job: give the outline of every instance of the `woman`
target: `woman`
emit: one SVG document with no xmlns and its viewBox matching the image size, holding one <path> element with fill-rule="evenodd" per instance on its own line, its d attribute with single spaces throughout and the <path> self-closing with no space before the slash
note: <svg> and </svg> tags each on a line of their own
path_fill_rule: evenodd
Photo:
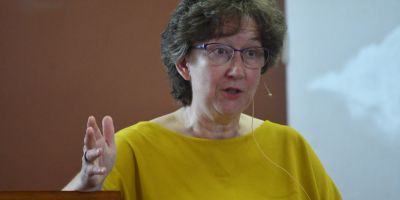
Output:
<svg viewBox="0 0 400 200">
<path fill-rule="evenodd" d="M 260 120 L 242 113 L 252 102 L 262 74 L 276 61 L 281 49 L 286 28 L 283 16 L 272 1 L 262 0 L 183 0 L 178 6 L 162 36 L 162 57 L 172 84 L 172 95 L 184 106 L 176 111 L 147 122 L 141 122 L 125 129 L 113 136 L 114 129 L 111 117 L 103 118 L 103 132 L 98 127 L 94 118 L 89 116 L 84 143 L 84 154 L 82 160 L 82 171 L 63 189 L 70 190 L 91 191 L 103 189 L 121 191 L 124 199 L 307 199 L 341 199 L 334 184 L 326 173 L 315 154 L 304 139 L 293 129 L 267 121 Z"/>
</svg>

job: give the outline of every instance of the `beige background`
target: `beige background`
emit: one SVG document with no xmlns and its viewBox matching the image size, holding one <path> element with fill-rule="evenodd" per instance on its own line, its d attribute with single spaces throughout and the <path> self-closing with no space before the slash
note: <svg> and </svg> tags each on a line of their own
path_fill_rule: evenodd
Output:
<svg viewBox="0 0 400 200">
<path fill-rule="evenodd" d="M 173 110 L 179 106 L 169 95 L 169 84 L 160 59 L 160 35 L 178 0 L 112 1 L 99 0 L 95 1 L 83 0 L 78 1 L 46 0 L 0 0 L 0 127 L 0 190 L 58 190 L 71 179 L 80 168 L 83 136 L 87 117 L 92 114 L 99 118 L 107 114 L 113 116 L 117 130 L 141 120 L 148 120 Z M 271 70 L 264 77 L 274 95 L 271 99 L 266 94 L 262 89 L 256 98 L 256 117 L 286 124 L 286 108 L 285 67 L 281 66 Z"/>
</svg>

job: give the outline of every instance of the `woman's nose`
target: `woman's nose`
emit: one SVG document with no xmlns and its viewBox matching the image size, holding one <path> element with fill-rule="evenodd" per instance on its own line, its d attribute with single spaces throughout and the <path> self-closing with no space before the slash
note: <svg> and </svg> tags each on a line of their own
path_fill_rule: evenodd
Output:
<svg viewBox="0 0 400 200">
<path fill-rule="evenodd" d="M 229 68 L 227 74 L 230 78 L 239 79 L 243 78 L 245 75 L 245 69 L 244 62 L 241 56 L 241 53 L 239 52 L 235 52 L 229 64 Z"/>
</svg>

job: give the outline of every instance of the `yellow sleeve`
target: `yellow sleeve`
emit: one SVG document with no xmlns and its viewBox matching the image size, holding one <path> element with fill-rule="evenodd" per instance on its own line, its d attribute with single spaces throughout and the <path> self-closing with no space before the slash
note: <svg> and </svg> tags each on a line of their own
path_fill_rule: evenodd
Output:
<svg viewBox="0 0 400 200">
<path fill-rule="evenodd" d="M 137 189 L 138 185 L 136 184 L 136 180 L 137 174 L 136 176 L 137 169 L 135 155 L 133 151 L 132 147 L 126 139 L 124 131 L 121 131 L 115 135 L 116 148 L 116 160 L 114 166 L 112 170 L 106 178 L 103 184 L 103 190 L 114 191 L 121 191 L 122 199 L 129 200 L 133 200 L 140 199 L 137 193 Z"/>
<path fill-rule="evenodd" d="M 301 193 L 307 193 L 307 196 L 313 200 L 343 200 L 336 186 L 326 171 L 319 158 L 305 138 L 298 132 L 294 129 L 289 127 L 290 128 L 285 130 L 286 134 L 276 134 L 278 135 L 282 135 L 286 138 L 281 138 L 277 141 L 283 141 L 283 143 L 277 143 L 281 146 L 283 146 L 290 151 L 289 155 L 285 156 L 284 160 L 290 160 L 291 165 L 285 165 L 283 161 L 281 161 L 283 167 L 288 169 L 293 176 L 298 182 L 298 187 L 303 187 L 304 191 Z M 275 132 L 279 133 L 284 132 L 280 130 Z M 278 160 L 280 158 L 275 158 Z"/>
<path fill-rule="evenodd" d="M 317 188 L 317 193 L 318 197 L 315 199 L 326 200 L 342 200 L 342 198 L 335 184 L 329 176 L 318 157 L 306 140 L 303 139 L 311 165 L 314 178 L 314 181 Z"/>
</svg>

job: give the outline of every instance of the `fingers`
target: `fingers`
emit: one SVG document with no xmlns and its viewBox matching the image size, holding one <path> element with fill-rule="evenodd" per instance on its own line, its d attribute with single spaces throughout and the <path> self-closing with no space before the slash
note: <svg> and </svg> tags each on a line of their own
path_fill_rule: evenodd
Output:
<svg viewBox="0 0 400 200">
<path fill-rule="evenodd" d="M 97 141 L 99 140 L 101 141 L 105 141 L 105 145 L 106 143 L 108 147 L 114 148 L 115 147 L 114 136 L 114 132 L 115 132 L 112 118 L 109 116 L 105 116 L 102 121 L 103 133 L 103 135 L 100 131 L 96 122 L 95 118 L 91 115 L 88 119 L 86 132 L 84 140 L 84 151 L 90 150 L 98 147 Z M 101 143 L 100 146 L 102 146 Z"/>
<path fill-rule="evenodd" d="M 94 131 L 94 135 L 96 139 L 101 138 L 102 135 L 100 130 L 97 124 L 96 120 L 94 116 L 90 116 L 88 119 L 87 124 L 87 128 L 92 127 Z"/>
<path fill-rule="evenodd" d="M 86 150 L 96 148 L 96 139 L 94 135 L 94 131 L 92 127 L 88 127 L 86 131 L 86 133 L 84 139 L 84 150 Z"/>
<path fill-rule="evenodd" d="M 83 159 L 85 162 L 92 163 L 98 158 L 102 155 L 103 152 L 101 148 L 97 148 L 99 149 L 89 149 L 84 152 Z"/>
<path fill-rule="evenodd" d="M 103 133 L 104 136 L 107 144 L 109 145 L 107 146 L 114 147 L 115 145 L 114 138 L 114 134 L 115 132 L 112 118 L 109 116 L 105 116 L 102 121 Z"/>
<path fill-rule="evenodd" d="M 94 165 L 91 165 L 87 166 L 86 170 L 86 174 L 89 176 L 98 175 L 105 175 L 106 172 L 106 168 L 104 167 L 98 167 Z"/>
<path fill-rule="evenodd" d="M 103 152 L 102 148 L 96 148 L 95 140 L 93 130 L 91 127 L 89 127 L 86 134 L 85 139 L 85 150 L 82 158 L 82 162 L 84 162 L 85 169 L 86 173 L 88 176 L 97 175 L 104 175 L 106 171 L 106 169 L 107 168 L 98 166 L 95 161 L 100 157 L 102 156 Z"/>
</svg>

